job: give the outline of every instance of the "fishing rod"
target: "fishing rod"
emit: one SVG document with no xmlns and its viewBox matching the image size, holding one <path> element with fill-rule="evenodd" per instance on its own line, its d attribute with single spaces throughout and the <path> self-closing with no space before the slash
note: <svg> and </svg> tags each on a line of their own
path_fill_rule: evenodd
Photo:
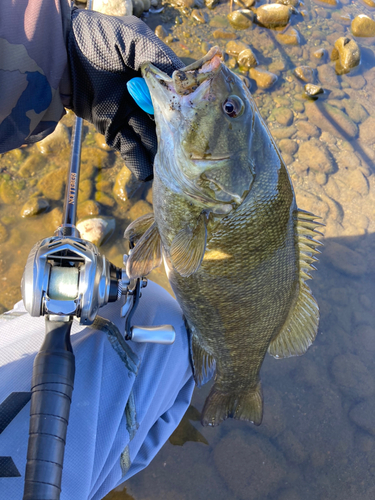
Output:
<svg viewBox="0 0 375 500">
<path fill-rule="evenodd" d="M 72 137 L 72 148 L 64 202 L 62 225 L 56 230 L 55 235 L 44 239 L 35 244 L 28 257 L 21 283 L 23 302 L 28 313 L 33 317 L 45 316 L 45 336 L 44 341 L 34 361 L 31 386 L 30 423 L 23 500 L 60 500 L 64 454 L 75 375 L 75 359 L 70 339 L 72 323 L 75 317 L 81 325 L 89 325 L 94 322 L 99 308 L 110 302 L 123 300 L 120 315 L 126 319 L 124 337 L 117 333 L 119 344 L 124 347 L 125 340 L 170 344 L 175 341 L 175 331 L 171 325 L 148 327 L 131 325 L 131 320 L 140 300 L 142 287 L 147 285 L 146 278 L 130 280 L 126 274 L 127 254 L 123 256 L 124 268 L 119 268 L 110 263 L 94 244 L 82 239 L 76 226 L 78 189 L 79 183 L 83 125 L 83 119 L 76 117 Z M 92 0 L 87 7 L 91 9 Z"/>
</svg>

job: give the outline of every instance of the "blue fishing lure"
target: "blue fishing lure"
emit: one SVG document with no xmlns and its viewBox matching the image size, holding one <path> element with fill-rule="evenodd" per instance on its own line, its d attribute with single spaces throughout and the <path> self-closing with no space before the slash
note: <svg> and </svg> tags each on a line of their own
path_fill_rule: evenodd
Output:
<svg viewBox="0 0 375 500">
<path fill-rule="evenodd" d="M 130 94 L 135 101 L 142 110 L 149 114 L 154 114 L 154 110 L 149 90 L 146 83 L 143 78 L 135 77 L 127 82 L 127 88 Z"/>
</svg>

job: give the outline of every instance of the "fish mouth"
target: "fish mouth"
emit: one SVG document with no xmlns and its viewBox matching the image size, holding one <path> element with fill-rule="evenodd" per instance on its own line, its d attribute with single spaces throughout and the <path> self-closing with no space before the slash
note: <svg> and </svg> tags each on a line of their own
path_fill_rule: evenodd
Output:
<svg viewBox="0 0 375 500">
<path fill-rule="evenodd" d="M 160 85 L 165 87 L 172 92 L 182 96 L 191 94 L 205 81 L 211 79 L 218 74 L 221 69 L 223 58 L 222 50 L 216 45 L 201 59 L 183 68 L 174 71 L 171 77 L 150 63 L 145 64 L 141 66 L 141 71 L 144 79 L 150 76 L 157 80 Z"/>
</svg>

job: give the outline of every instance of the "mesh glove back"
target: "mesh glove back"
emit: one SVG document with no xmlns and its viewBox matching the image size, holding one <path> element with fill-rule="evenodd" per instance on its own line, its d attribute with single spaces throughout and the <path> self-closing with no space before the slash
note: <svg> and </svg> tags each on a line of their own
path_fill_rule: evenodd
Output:
<svg viewBox="0 0 375 500">
<path fill-rule="evenodd" d="M 153 162 L 157 149 L 157 141 L 154 121 L 138 107 L 128 92 L 126 82 L 136 76 L 141 76 L 140 66 L 148 61 L 171 76 L 174 70 L 183 67 L 182 63 L 169 47 L 164 44 L 144 23 L 134 16 L 119 18 L 108 16 L 95 12 L 76 9 L 72 11 L 72 28 L 69 35 L 68 49 L 72 86 L 72 108 L 76 114 L 94 124 L 98 131 L 105 135 L 107 144 L 119 150 L 127 165 L 138 179 L 145 181 L 153 178 Z"/>
</svg>

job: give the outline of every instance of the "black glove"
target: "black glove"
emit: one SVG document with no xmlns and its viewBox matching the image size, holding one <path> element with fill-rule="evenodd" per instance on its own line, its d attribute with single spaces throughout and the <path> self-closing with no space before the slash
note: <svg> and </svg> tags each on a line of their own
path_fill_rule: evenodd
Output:
<svg viewBox="0 0 375 500">
<path fill-rule="evenodd" d="M 174 70 L 183 67 L 182 63 L 169 47 L 164 44 L 144 23 L 134 16 L 117 18 L 91 11 L 75 9 L 72 13 L 72 26 L 68 41 L 68 52 L 72 86 L 72 108 L 76 114 L 94 124 L 98 131 L 105 135 L 107 144 L 119 150 L 126 164 L 138 179 L 145 181 L 153 178 L 153 162 L 157 149 L 157 141 L 154 122 L 135 102 L 128 92 L 126 84 L 132 77 L 141 76 L 140 67 L 143 63 L 150 62 L 163 71 L 171 75 Z"/>
</svg>

